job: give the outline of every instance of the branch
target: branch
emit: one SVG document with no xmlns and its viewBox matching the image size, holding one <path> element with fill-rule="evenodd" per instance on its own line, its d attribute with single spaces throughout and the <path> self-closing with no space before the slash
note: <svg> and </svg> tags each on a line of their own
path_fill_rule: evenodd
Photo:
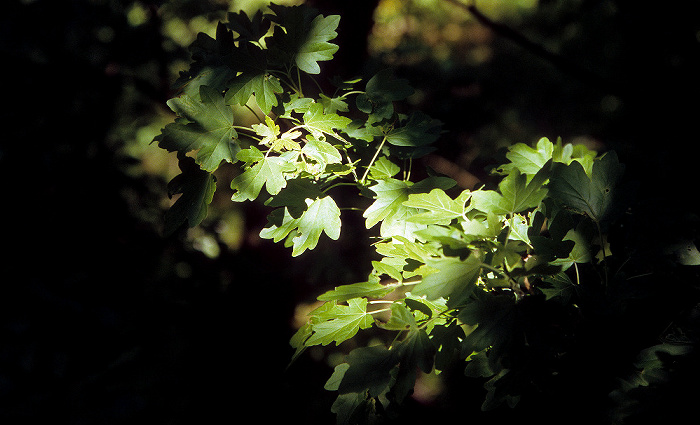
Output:
<svg viewBox="0 0 700 425">
<path fill-rule="evenodd" d="M 532 41 L 523 35 L 507 25 L 496 22 L 492 20 L 479 11 L 473 3 L 469 5 L 462 3 L 458 0 L 445 0 L 467 11 L 480 23 L 490 29 L 496 34 L 513 42 L 530 53 L 543 59 L 555 67 L 562 72 L 571 76 L 586 84 L 595 86 L 608 93 L 615 94 L 619 91 L 615 86 L 599 75 L 570 61 L 561 55 L 552 52 L 540 45 Z"/>
</svg>

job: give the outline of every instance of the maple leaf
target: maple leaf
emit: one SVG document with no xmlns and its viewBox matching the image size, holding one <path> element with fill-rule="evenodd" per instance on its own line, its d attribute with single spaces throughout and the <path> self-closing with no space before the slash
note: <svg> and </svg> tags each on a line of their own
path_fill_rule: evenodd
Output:
<svg viewBox="0 0 700 425">
<path fill-rule="evenodd" d="M 171 197 L 177 194 L 182 194 L 165 214 L 165 234 L 170 235 L 182 225 L 186 223 L 190 227 L 197 226 L 207 215 L 208 206 L 211 202 L 216 188 L 216 178 L 210 173 L 202 170 L 195 164 L 193 159 L 182 154 L 178 154 L 180 167 L 182 172 L 170 181 L 168 185 L 168 193 Z"/>
<path fill-rule="evenodd" d="M 368 229 L 372 227 L 380 221 L 390 219 L 394 216 L 402 217 L 406 216 L 406 210 L 411 207 L 408 207 L 403 204 L 409 200 L 409 194 L 416 193 L 421 193 L 435 188 L 448 189 L 456 183 L 449 178 L 435 177 L 430 177 L 420 182 L 414 184 L 410 182 L 391 178 L 379 181 L 369 188 L 376 194 L 375 202 L 362 214 L 366 219 L 366 226 Z"/>
<path fill-rule="evenodd" d="M 592 167 L 592 172 L 589 178 L 583 167 L 577 160 L 567 165 L 556 163 L 553 172 L 549 186 L 550 193 L 553 198 L 570 208 L 586 215 L 596 222 L 600 222 L 615 215 L 620 212 L 619 200 L 621 193 L 618 187 L 625 168 L 623 164 L 619 163 L 618 158 L 615 152 L 610 152 L 595 161 Z"/>
<path fill-rule="evenodd" d="M 312 201 L 309 205 L 307 210 L 303 213 L 298 222 L 297 230 L 299 235 L 293 238 L 293 247 L 292 256 L 298 256 L 307 249 L 315 249 L 322 232 L 334 241 L 339 238 L 341 226 L 340 211 L 335 202 L 329 195 Z"/>
<path fill-rule="evenodd" d="M 176 121 L 165 126 L 160 135 L 154 139 L 160 147 L 172 152 L 177 151 L 185 153 L 197 150 L 196 161 L 203 170 L 211 172 L 217 168 L 222 161 L 236 162 L 236 155 L 240 150 L 239 145 L 233 141 L 238 137 L 233 125 L 233 112 L 230 106 L 226 105 L 223 98 L 219 92 L 207 86 L 200 86 L 200 92 L 201 102 L 185 95 L 169 100 L 167 105 L 180 116 Z"/>
<path fill-rule="evenodd" d="M 287 207 L 276 209 L 268 216 L 268 227 L 264 228 L 260 233 L 261 238 L 270 239 L 277 242 L 291 235 L 292 248 L 292 256 L 297 257 L 307 250 L 311 250 L 316 247 L 322 233 L 324 233 L 333 240 L 337 240 L 340 235 L 341 226 L 340 211 L 332 197 L 326 196 L 312 200 L 307 197 L 306 202 L 307 207 L 297 219 L 292 215 Z"/>
<path fill-rule="evenodd" d="M 228 85 L 228 90 L 225 97 L 226 102 L 236 104 L 243 106 L 247 103 L 251 95 L 255 94 L 255 100 L 262 112 L 266 115 L 270 113 L 273 107 L 278 105 L 278 100 L 277 95 L 284 91 L 278 78 L 266 72 L 257 74 L 250 74 L 244 73 L 233 79 Z"/>
<path fill-rule="evenodd" d="M 322 137 L 322 133 L 333 135 L 334 133 L 333 129 L 343 129 L 352 121 L 349 118 L 340 116 L 334 113 L 325 113 L 323 105 L 319 103 L 315 103 L 310 105 L 308 109 L 303 115 L 303 119 L 305 127 L 314 134 L 317 139 Z"/>
<path fill-rule="evenodd" d="M 412 292 L 415 295 L 424 295 L 430 300 L 437 299 L 441 297 L 447 298 L 449 306 L 458 305 L 465 301 L 475 288 L 475 284 L 481 270 L 481 261 L 475 255 L 471 255 L 465 260 L 455 257 L 427 258 L 423 260 L 429 267 L 437 270 L 437 272 L 424 276 L 422 282 L 416 286 Z"/>
<path fill-rule="evenodd" d="M 313 333 L 305 343 L 306 346 L 321 345 L 327 345 L 333 342 L 337 345 L 348 339 L 352 338 L 359 330 L 368 328 L 374 323 L 374 319 L 367 311 L 368 300 L 364 298 L 354 298 L 349 300 L 347 305 L 332 303 L 327 303 L 328 307 L 317 310 L 317 314 L 312 314 L 312 327 Z"/>
<path fill-rule="evenodd" d="M 286 186 L 285 172 L 290 172 L 295 170 L 294 165 L 279 157 L 264 157 L 247 169 L 241 174 L 232 180 L 231 187 L 235 191 L 232 197 L 232 201 L 239 202 L 247 200 L 255 200 L 264 186 L 269 194 L 273 195 L 279 193 L 281 189 Z M 250 154 L 246 151 L 254 150 L 260 153 L 256 148 L 252 147 L 251 148 L 241 151 L 240 158 L 247 159 L 252 156 L 255 157 L 255 153 Z"/>
<path fill-rule="evenodd" d="M 249 18 L 247 14 L 243 11 L 236 13 L 228 13 L 228 17 L 229 21 L 227 25 L 229 29 L 233 30 L 237 34 L 236 41 L 251 41 L 256 42 L 268 32 L 270 26 L 269 15 L 263 14 L 261 10 L 258 10 L 252 18 Z"/>
<path fill-rule="evenodd" d="M 484 212 L 489 212 L 500 215 L 510 214 L 524 211 L 528 209 L 537 207 L 548 193 L 544 184 L 549 173 L 549 167 L 545 165 L 529 182 L 526 175 L 515 169 L 502 180 L 499 184 L 499 192 L 488 190 L 479 190 L 472 192 L 471 207 Z"/>
<path fill-rule="evenodd" d="M 450 198 L 442 189 L 436 188 L 427 193 L 413 194 L 409 195 L 409 199 L 402 204 L 405 206 L 427 210 L 427 212 L 423 212 L 407 218 L 412 222 L 426 224 L 441 224 L 446 225 L 450 223 L 452 219 L 463 216 L 464 204 Z"/>
<path fill-rule="evenodd" d="M 414 93 L 414 89 L 409 85 L 407 80 L 396 78 L 390 68 L 377 73 L 367 82 L 364 94 L 359 95 L 356 99 L 356 106 L 363 112 L 376 115 L 380 119 L 384 118 L 387 119 L 391 118 L 394 112 L 393 101 L 402 100 Z"/>
<path fill-rule="evenodd" d="M 277 49 L 276 53 L 283 63 L 293 62 L 300 70 L 310 74 L 320 74 L 320 68 L 317 62 L 330 60 L 338 49 L 338 45 L 328 42 L 338 36 L 336 30 L 340 20 L 340 16 L 332 15 L 325 17 L 319 14 L 315 9 L 302 6 L 287 7 L 278 5 L 270 5 L 270 9 L 276 14 L 271 19 L 280 24 L 274 29 L 273 38 Z"/>
</svg>

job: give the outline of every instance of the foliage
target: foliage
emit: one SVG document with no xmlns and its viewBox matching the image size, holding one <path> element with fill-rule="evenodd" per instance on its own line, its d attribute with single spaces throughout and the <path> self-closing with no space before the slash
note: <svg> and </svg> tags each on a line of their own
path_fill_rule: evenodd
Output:
<svg viewBox="0 0 700 425">
<path fill-rule="evenodd" d="M 506 404 L 513 407 L 532 384 L 539 381 L 557 355 L 531 311 L 537 300 L 575 312 L 590 303 L 613 305 L 627 298 L 632 279 L 611 242 L 611 230 L 626 211 L 631 188 L 624 178 L 624 168 L 614 151 L 599 154 L 585 147 L 541 138 L 534 147 L 520 143 L 509 147 L 505 163 L 492 171 L 499 183 L 492 188 L 458 189 L 450 178 L 429 173 L 418 181 L 411 181 L 412 161 L 432 151 L 441 131 L 440 122 L 420 112 L 401 114 L 394 105 L 414 93 L 409 84 L 385 69 L 366 81 L 334 79 L 334 91 L 324 91 L 314 76 L 320 73 L 320 62 L 330 60 L 339 47 L 333 43 L 340 17 L 322 15 L 307 6 L 271 6 L 268 12 L 229 14 L 229 23 L 219 24 L 215 39 L 201 34 L 192 46 L 194 62 L 177 83 L 182 92 L 167 104 L 178 116 L 156 139 L 160 147 L 179 154 L 182 173 L 170 183 L 171 194 L 182 193 L 166 217 L 166 228 L 170 233 L 182 225 L 196 226 L 202 221 L 215 189 L 214 172 L 228 162 L 241 168 L 230 182 L 233 202 L 260 201 L 272 209 L 260 236 L 291 248 L 292 257 L 315 248 L 324 234 L 334 241 L 340 237 L 343 211 L 361 210 L 367 230 L 378 228 L 378 239 L 372 244 L 377 256 L 365 281 L 340 286 L 317 297 L 324 302 L 290 340 L 297 358 L 309 347 L 343 343 L 364 329 L 377 328 L 392 335 L 388 344 L 356 347 L 334 371 L 324 388 L 339 393 L 332 409 L 341 424 L 363 422 L 363 417 L 393 411 L 412 392 L 418 371 L 439 373 L 457 361 L 466 362 L 465 375 L 485 379 L 485 411 Z M 248 109 L 258 122 L 250 126 L 236 124 L 232 110 L 240 105 Z M 359 208 L 337 194 L 343 185 L 356 189 Z M 689 265 L 697 261 L 694 257 L 683 260 Z"/>
</svg>

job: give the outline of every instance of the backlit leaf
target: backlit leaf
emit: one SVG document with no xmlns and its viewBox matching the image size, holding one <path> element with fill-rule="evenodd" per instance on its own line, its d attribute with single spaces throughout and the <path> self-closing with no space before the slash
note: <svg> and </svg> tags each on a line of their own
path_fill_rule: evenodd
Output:
<svg viewBox="0 0 700 425">
<path fill-rule="evenodd" d="M 308 346 L 319 345 L 327 345 L 333 342 L 337 345 L 348 339 L 352 338 L 359 330 L 369 328 L 374 323 L 374 319 L 366 310 L 368 301 L 363 298 L 356 298 L 348 300 L 348 305 L 336 304 L 332 304 L 320 314 L 315 317 L 316 323 L 312 322 L 312 326 L 313 334 L 308 339 L 305 344 Z"/>
</svg>

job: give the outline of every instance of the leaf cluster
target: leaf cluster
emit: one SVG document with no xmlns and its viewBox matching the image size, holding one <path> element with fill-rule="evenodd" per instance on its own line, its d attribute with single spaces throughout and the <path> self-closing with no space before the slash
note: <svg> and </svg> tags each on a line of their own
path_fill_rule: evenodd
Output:
<svg viewBox="0 0 700 425">
<path fill-rule="evenodd" d="M 249 18 L 244 12 L 229 14 L 229 22 L 220 24 L 215 39 L 201 34 L 191 48 L 194 62 L 178 81 L 179 94 L 167 103 L 177 117 L 155 140 L 164 149 L 178 152 L 182 173 L 170 182 L 170 195 L 181 194 L 165 218 L 167 232 L 198 225 L 205 216 L 218 182 L 214 174 L 219 167 L 234 165 L 236 172 L 230 182 L 233 202 L 260 201 L 272 210 L 260 237 L 285 244 L 295 257 L 315 248 L 323 234 L 335 241 L 341 236 L 342 219 L 347 200 L 339 197 L 335 188 L 346 186 L 356 189 L 366 229 L 376 230 L 378 239 L 371 245 L 377 254 L 365 281 L 337 287 L 317 297 L 322 303 L 291 339 L 295 359 L 311 346 L 338 345 L 373 327 L 393 335 L 389 344 L 355 348 L 335 370 L 324 388 L 339 394 L 332 408 L 340 424 L 364 422 L 367 416 L 398 407 L 413 390 L 418 371 L 437 374 L 457 362 L 464 362 L 466 376 L 485 378 L 487 395 L 482 407 L 486 410 L 505 404 L 514 406 L 537 378 L 538 365 L 548 360 L 536 346 L 532 326 L 526 326 L 529 299 L 576 310 L 594 297 L 619 295 L 631 278 L 624 273 L 624 262 L 609 238 L 611 226 L 625 214 L 627 189 L 623 167 L 614 151 L 601 154 L 584 147 L 541 138 L 533 147 L 521 142 L 507 149 L 506 162 L 493 171 L 498 183 L 491 188 L 459 189 L 451 178 L 432 175 L 417 182 L 411 180 L 412 161 L 431 151 L 442 130 L 440 122 L 422 113 L 399 114 L 394 105 L 414 93 L 408 82 L 385 69 L 367 80 L 336 81 L 334 92 L 323 92 L 315 78 L 323 61 L 330 60 L 339 47 L 332 43 L 341 18 L 321 15 L 309 6 L 274 6 Z M 235 108 L 246 110 L 257 121 L 249 126 L 236 124 Z"/>
</svg>

